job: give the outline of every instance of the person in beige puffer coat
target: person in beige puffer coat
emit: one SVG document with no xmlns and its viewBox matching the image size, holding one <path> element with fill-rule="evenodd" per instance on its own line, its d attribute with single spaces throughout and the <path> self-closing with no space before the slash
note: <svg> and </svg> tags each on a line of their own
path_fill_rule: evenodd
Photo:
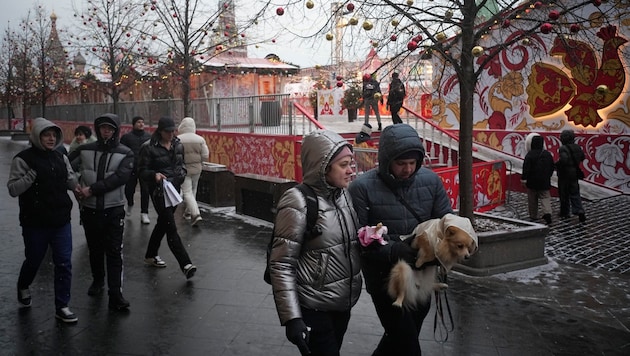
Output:
<svg viewBox="0 0 630 356">
<path fill-rule="evenodd" d="M 187 174 L 181 187 L 183 200 L 185 205 L 184 217 L 190 217 L 191 225 L 195 227 L 197 223 L 202 220 L 196 198 L 198 182 L 202 171 L 202 163 L 208 161 L 209 155 L 209 150 L 204 138 L 196 133 L 196 125 L 194 119 L 190 117 L 185 117 L 180 124 L 178 128 L 178 136 L 184 148 L 184 160 Z"/>
</svg>

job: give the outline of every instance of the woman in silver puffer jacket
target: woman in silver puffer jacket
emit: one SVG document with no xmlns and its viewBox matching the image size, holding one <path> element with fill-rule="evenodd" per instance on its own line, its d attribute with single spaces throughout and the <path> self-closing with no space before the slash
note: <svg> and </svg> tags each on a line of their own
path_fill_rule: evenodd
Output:
<svg viewBox="0 0 630 356">
<path fill-rule="evenodd" d="M 303 182 L 312 188 L 318 198 L 318 216 L 316 225 L 321 235 L 305 237 L 307 208 L 304 195 L 296 188 L 288 189 L 278 202 L 273 247 L 270 257 L 270 274 L 277 311 L 282 325 L 286 326 L 287 338 L 297 346 L 304 355 L 307 349 L 315 355 L 338 355 L 350 316 L 350 310 L 358 301 L 361 289 L 360 260 L 357 235 L 358 221 L 347 188 L 352 175 L 352 146 L 338 134 L 328 130 L 317 130 L 306 136 L 303 141 L 301 155 L 303 174 Z"/>
</svg>

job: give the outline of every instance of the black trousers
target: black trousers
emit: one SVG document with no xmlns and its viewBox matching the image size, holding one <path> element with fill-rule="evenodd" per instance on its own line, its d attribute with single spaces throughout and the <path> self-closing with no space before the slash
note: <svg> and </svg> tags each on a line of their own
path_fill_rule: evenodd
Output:
<svg viewBox="0 0 630 356">
<path fill-rule="evenodd" d="M 86 237 L 89 253 L 90 265 L 94 281 L 103 281 L 105 276 L 105 262 L 107 271 L 107 280 L 110 296 L 120 296 L 122 292 L 123 272 L 123 258 L 122 256 L 125 215 L 124 206 L 120 206 L 103 210 L 97 210 L 83 207 L 80 214 Z"/>
<path fill-rule="evenodd" d="M 390 110 L 393 124 L 402 123 L 404 123 L 399 115 L 399 112 L 402 106 L 402 103 L 399 103 L 395 104 L 390 104 Z"/>
<path fill-rule="evenodd" d="M 153 205 L 158 215 L 157 222 L 152 232 L 146 251 L 145 258 L 149 258 L 157 256 L 164 235 L 166 235 L 169 248 L 176 258 L 181 270 L 188 264 L 192 263 L 178 233 L 174 217 L 174 212 L 177 207 L 165 207 L 163 195 L 151 194 Z"/>
<path fill-rule="evenodd" d="M 137 184 L 139 183 L 140 187 L 140 199 L 141 213 L 148 213 L 149 201 L 149 191 L 147 185 L 144 181 L 140 180 L 135 170 L 130 177 L 130 178 L 125 186 L 125 196 L 127 201 L 127 205 L 132 206 L 134 205 L 134 196 Z"/>
<path fill-rule="evenodd" d="M 303 320 L 307 326 L 311 327 L 310 335 L 308 345 L 312 356 L 336 356 L 340 355 L 339 351 L 343 343 L 343 339 L 349 323 L 350 315 L 350 310 L 342 311 L 319 311 L 305 308 L 301 308 Z"/>
<path fill-rule="evenodd" d="M 392 305 L 393 300 L 385 293 L 376 293 L 371 295 L 379 319 L 385 331 L 377 347 L 371 356 L 388 356 L 392 355 L 401 356 L 421 356 L 421 351 L 419 341 L 419 336 L 424 319 L 428 313 L 430 308 L 430 301 L 423 305 L 419 305 L 417 310 L 409 310 L 402 308 L 396 307 Z"/>
</svg>

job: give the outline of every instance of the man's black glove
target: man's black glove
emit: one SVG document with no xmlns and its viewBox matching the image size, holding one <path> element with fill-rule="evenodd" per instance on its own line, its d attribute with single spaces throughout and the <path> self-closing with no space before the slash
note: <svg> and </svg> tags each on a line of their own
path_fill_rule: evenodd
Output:
<svg viewBox="0 0 630 356">
<path fill-rule="evenodd" d="M 308 347 L 308 341 L 309 331 L 306 325 L 301 318 L 295 318 L 287 322 L 285 326 L 286 330 L 286 336 L 288 340 L 297 346 L 299 350 L 302 355 L 310 355 L 310 350 Z"/>
<path fill-rule="evenodd" d="M 393 264 L 397 263 L 399 260 L 403 260 L 409 264 L 413 266 L 415 263 L 417 258 L 418 250 L 412 248 L 408 242 L 404 241 L 394 241 L 390 241 L 391 246 L 390 253 L 390 262 Z M 411 238 L 406 239 L 410 240 Z"/>
</svg>

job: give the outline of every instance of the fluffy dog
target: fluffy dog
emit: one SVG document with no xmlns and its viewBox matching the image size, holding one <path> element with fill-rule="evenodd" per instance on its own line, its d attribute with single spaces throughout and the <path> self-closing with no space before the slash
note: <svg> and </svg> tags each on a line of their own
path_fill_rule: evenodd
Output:
<svg viewBox="0 0 630 356">
<path fill-rule="evenodd" d="M 399 237 L 404 240 L 411 237 L 411 247 L 418 250 L 418 255 L 414 270 L 403 260 L 395 264 L 391 271 L 388 286 L 388 294 L 395 299 L 393 305 L 399 307 L 414 308 L 419 302 L 424 303 L 430 298 L 432 291 L 447 288 L 447 283 L 436 283 L 437 268 L 439 263 L 447 272 L 457 263 L 470 257 L 478 249 L 478 239 L 469 219 L 452 214 L 448 214 L 440 219 L 432 219 L 417 225 L 412 234 Z"/>
</svg>

